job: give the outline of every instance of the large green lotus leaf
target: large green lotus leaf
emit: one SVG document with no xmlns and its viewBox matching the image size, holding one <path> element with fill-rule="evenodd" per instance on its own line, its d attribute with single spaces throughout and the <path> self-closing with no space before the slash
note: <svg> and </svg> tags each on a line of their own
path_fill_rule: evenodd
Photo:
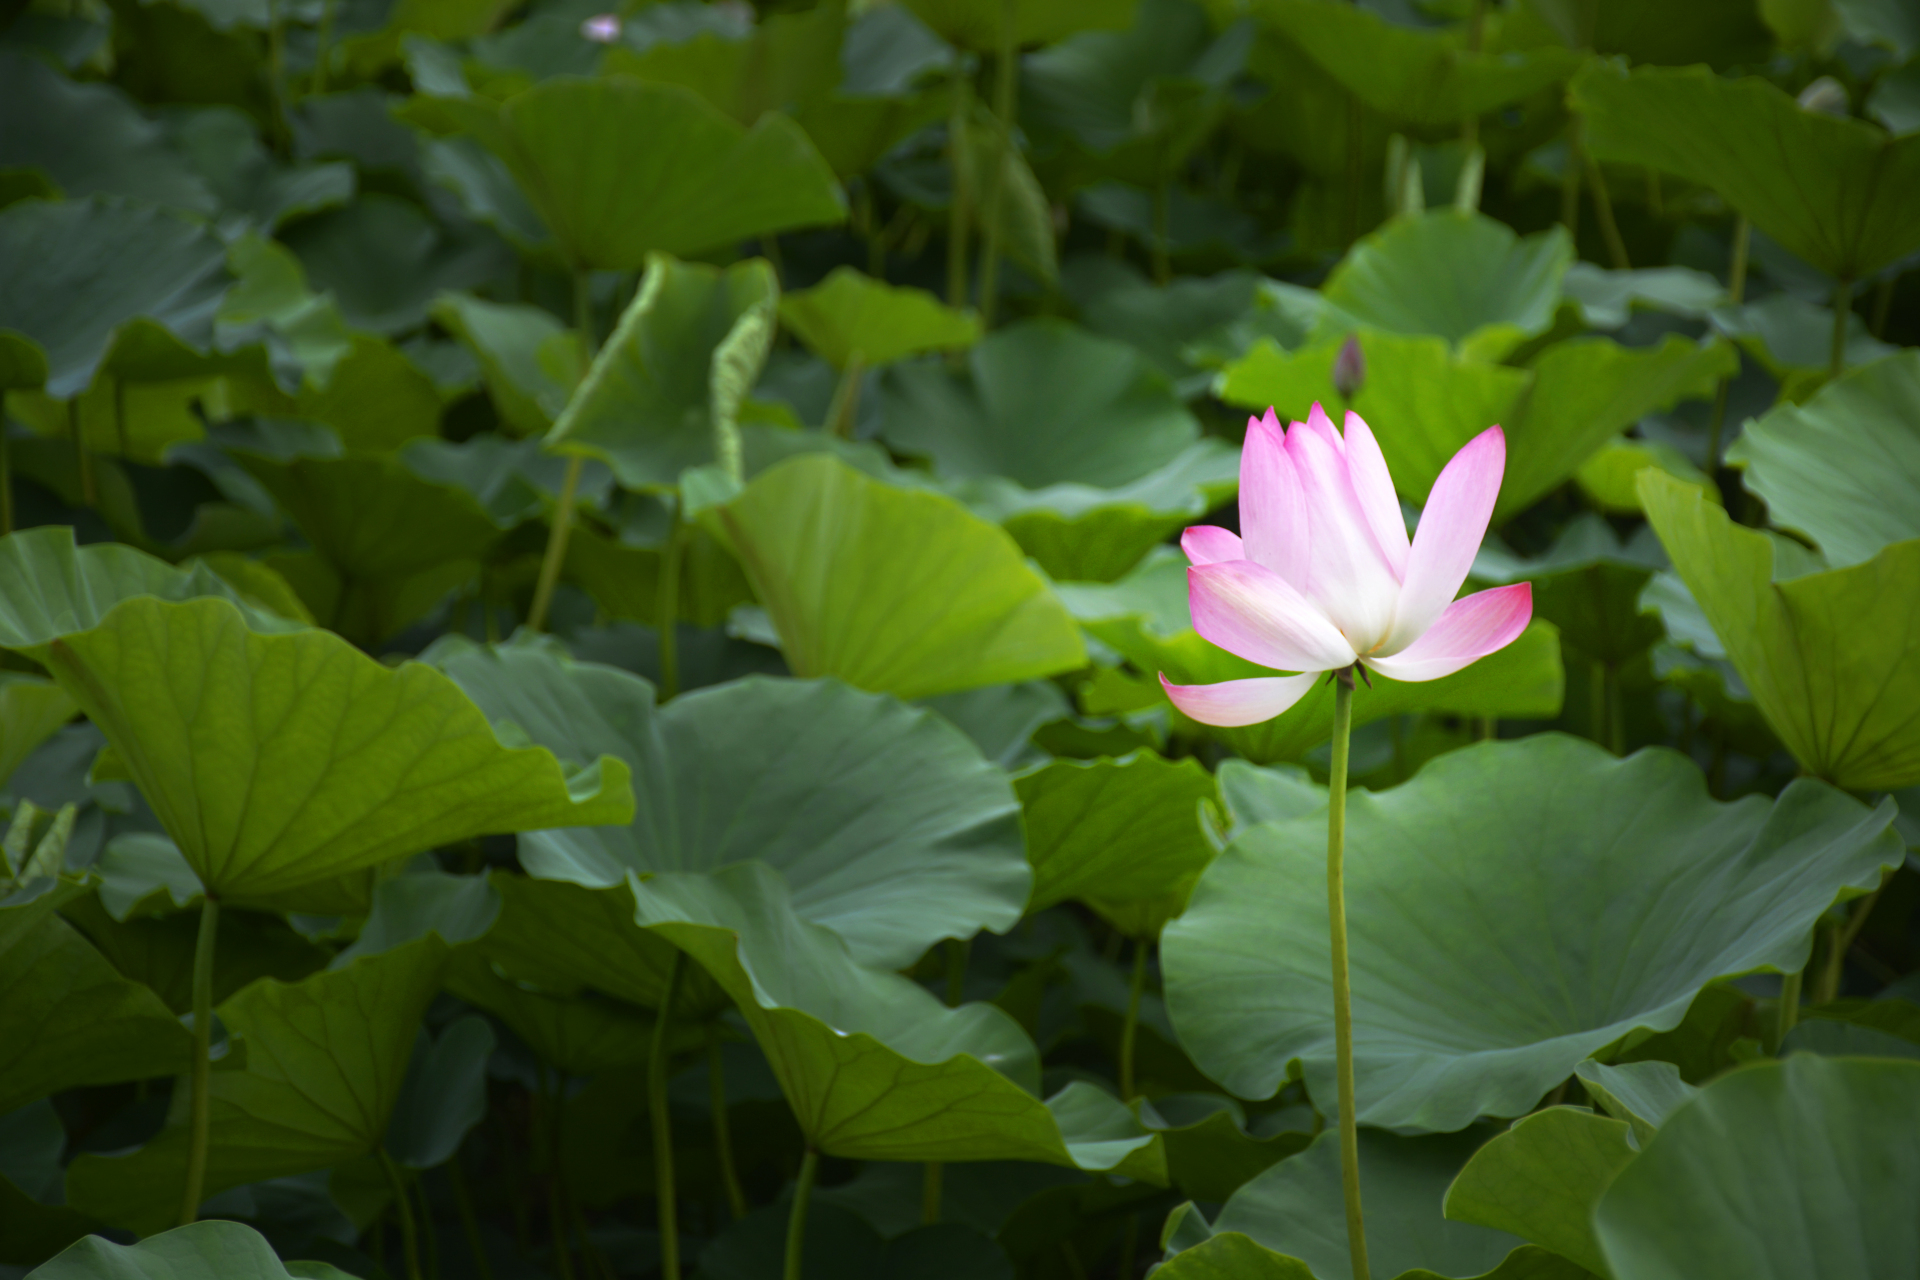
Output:
<svg viewBox="0 0 1920 1280">
<path fill-rule="evenodd" d="M 186 1070 L 192 1051 L 192 1036 L 148 988 L 121 976 L 89 942 L 56 914 L 62 903 L 80 895 L 80 887 L 63 883 L 26 900 L 0 907 L 0 1115 L 50 1093 L 77 1087 L 171 1075 Z"/>
<path fill-rule="evenodd" d="M 78 707 L 67 694 L 51 681 L 17 672 L 0 673 L 0 788 L 27 757 L 78 713 Z"/>
<path fill-rule="evenodd" d="M 283 164 L 268 150 L 253 119 L 233 106 L 207 106 L 179 113 L 169 124 L 173 143 L 208 185 L 222 206 L 220 223 L 232 231 L 251 225 L 271 231 L 290 219 L 347 203 L 355 193 L 356 177 L 352 165 L 338 161 L 319 164 Z"/>
<path fill-rule="evenodd" d="M 1889 803 L 1873 811 L 1819 781 L 1796 779 L 1773 805 L 1757 795 L 1725 806 L 1711 800 L 1692 762 L 1661 748 L 1620 760 L 1585 740 L 1543 734 L 1519 741 L 1483 743 L 1436 758 L 1412 781 L 1385 793 L 1349 796 L 1346 861 L 1359 1119 L 1364 1123 L 1451 1131 L 1483 1115 L 1521 1115 L 1587 1057 L 1641 1027 L 1662 1032 L 1678 1025 L 1696 994 L 1714 978 L 1761 969 L 1794 972 L 1806 962 L 1812 926 L 1836 898 L 1867 891 L 1900 855 Z M 1334 1097 L 1329 946 L 1324 888 L 1326 821 L 1313 817 L 1256 827 L 1241 836 L 1204 872 L 1187 911 L 1162 938 L 1170 1016 L 1197 1065 L 1241 1097 L 1269 1097 L 1289 1075 L 1303 1075 L 1316 1098 Z"/>
<path fill-rule="evenodd" d="M 1178 914 L 1193 883 L 1215 853 L 1202 827 L 1202 807 L 1219 802 L 1214 780 L 1194 759 L 1172 762 L 1145 751 L 1118 760 L 1056 761 L 1017 779 L 1035 882 L 1029 908 L 1034 911 L 1070 899 L 1086 901 L 1102 914 L 1140 926 L 1130 931 L 1153 938 L 1167 918 Z"/>
<path fill-rule="evenodd" d="M 0 560 L 17 571 L 0 578 L 0 643 L 43 662 L 105 736 L 206 888 L 225 897 L 266 897 L 429 848 L 489 832 L 632 819 L 628 771 L 621 761 L 598 760 L 569 775 L 546 749 L 503 747 L 483 714 L 444 675 L 422 664 L 387 668 L 326 631 L 263 620 L 220 597 L 170 603 L 136 591 L 146 582 L 185 595 L 201 580 L 122 547 L 73 549 L 66 530 L 41 530 L 0 539 Z"/>
<path fill-rule="evenodd" d="M 1908 640 L 1920 623 L 1920 539 L 1891 544 L 1863 564 L 1775 581 L 1777 547 L 1768 536 L 1733 524 L 1721 508 L 1702 499 L 1701 491 L 1649 468 L 1637 480 L 1648 517 L 1768 724 L 1807 771 L 1850 790 L 1897 789 L 1920 781 L 1920 722 L 1911 713 L 1920 695 L 1920 656 Z"/>
<path fill-rule="evenodd" d="M 1174 394 L 1163 375 L 1129 345 L 1091 335 L 1058 319 L 1038 319 L 1014 324 L 983 339 L 968 355 L 968 377 L 956 378 L 938 361 L 920 362 L 890 370 L 885 383 L 882 435 L 898 451 L 931 457 L 939 474 L 956 479 L 1001 475 L 1031 489 L 1068 481 L 1108 488 L 1134 481 L 1170 461 L 1199 437 L 1199 425 Z"/>
<path fill-rule="evenodd" d="M 1643 1147 L 1673 1110 L 1693 1096 L 1698 1091 L 1683 1079 L 1678 1065 L 1657 1059 L 1628 1062 L 1613 1066 L 1590 1060 L 1577 1067 L 1576 1076 L 1597 1105 L 1610 1115 L 1629 1124 L 1639 1145 Z"/>
<path fill-rule="evenodd" d="M 1122 30 L 1133 23 L 1138 0 L 1030 0 L 1009 8 L 1000 0 L 907 0 L 906 6 L 942 39 L 963 48 L 984 53 L 998 50 L 1002 24 L 1010 15 L 1014 24 L 1013 43 L 1017 46 L 1050 44 L 1083 30 Z"/>
<path fill-rule="evenodd" d="M 549 450 L 604 459 L 627 488 L 673 486 L 687 468 L 720 461 L 718 438 L 735 420 L 741 401 L 757 379 L 773 337 L 779 288 L 770 266 L 759 258 L 724 269 L 657 256 L 650 258 L 638 292 L 545 439 Z"/>
<path fill-rule="evenodd" d="M 288 577 L 319 622 L 365 645 L 374 646 L 435 606 L 446 593 L 471 578 L 498 531 L 489 513 L 465 490 L 425 480 L 398 457 L 294 458 L 283 460 L 242 452 L 238 459 L 303 532 L 311 550 L 272 558 L 272 566 Z"/>
<path fill-rule="evenodd" d="M 1062 584 L 1058 593 L 1091 636 L 1120 653 L 1143 673 L 1163 673 L 1175 683 L 1208 683 L 1273 674 L 1206 641 L 1193 630 L 1188 602 L 1185 558 L 1172 552 L 1154 556 L 1123 580 L 1110 585 Z M 1536 620 L 1514 643 L 1450 676 L 1431 682 L 1397 682 L 1378 675 L 1355 698 L 1352 720 L 1356 726 L 1389 716 L 1424 711 L 1480 716 L 1551 718 L 1559 713 L 1565 688 L 1559 637 L 1551 623 Z M 1215 736 L 1257 764 L 1292 760 L 1331 737 L 1334 696 L 1331 686 L 1317 686 L 1285 713 L 1262 724 L 1234 729 L 1192 728 Z"/>
<path fill-rule="evenodd" d="M 0 50 L 0 112 L 11 124 L 0 140 L 0 170 L 40 170 L 68 197 L 117 196 L 209 214 L 218 206 L 213 193 L 167 142 L 164 128 L 147 120 L 127 96 L 111 85 L 75 83 L 24 49 Z"/>
<path fill-rule="evenodd" d="M 1867 562 L 1890 543 L 1920 538 L 1920 351 L 1907 350 L 1832 381 L 1802 405 L 1784 401 L 1747 426 L 1727 454 L 1728 463 L 1745 467 L 1745 486 L 1766 500 L 1771 523 L 1808 536 L 1834 568 Z"/>
<path fill-rule="evenodd" d="M 443 290 L 473 288 L 511 274 L 513 257 L 507 245 L 487 229 L 470 222 L 443 225 L 413 202 L 379 192 L 368 192 L 344 206 L 295 223 L 281 232 L 279 237 L 296 254 L 315 287 L 333 295 L 345 319 L 355 327 L 391 335 L 419 327 L 426 319 L 431 303 Z"/>
<path fill-rule="evenodd" d="M 1371 1275 L 1402 1280 L 1441 1280 L 1446 1277 L 1485 1277 L 1489 1280 L 1583 1280 L 1587 1273 L 1563 1260 L 1553 1259 L 1505 1231 L 1445 1219 L 1440 1211 L 1449 1183 L 1486 1136 L 1483 1132 L 1405 1137 L 1370 1129 L 1360 1133 L 1360 1170 Z M 1222 1235 L 1241 1235 L 1297 1263 L 1318 1280 L 1344 1280 L 1352 1274 L 1342 1201 L 1338 1136 L 1329 1129 L 1300 1155 L 1279 1163 L 1244 1185 L 1227 1202 L 1211 1228 Z M 1253 1276 L 1285 1276 L 1269 1262 Z"/>
<path fill-rule="evenodd" d="M 1178 392 L 1188 400 L 1210 387 L 1214 368 L 1244 353 L 1259 336 L 1271 337 L 1285 350 L 1303 345 L 1323 305 L 1319 293 L 1236 268 L 1210 277 L 1182 277 L 1162 286 L 1151 283 L 1131 266 L 1108 259 L 1080 257 L 1067 264 L 1062 282 L 1084 325 L 1095 333 L 1130 343 L 1173 381 Z"/>
<path fill-rule="evenodd" d="M 1475 53 L 1462 47 L 1466 33 L 1398 26 L 1370 9 L 1333 0 L 1256 0 L 1246 9 L 1303 49 L 1316 63 L 1367 106 L 1392 119 L 1418 125 L 1449 126 L 1524 99 L 1567 78 L 1582 64 L 1582 56 L 1566 49 L 1544 48 L 1521 53 Z"/>
<path fill-rule="evenodd" d="M 1321 292 L 1328 306 L 1316 327 L 1318 335 L 1376 328 L 1399 334 L 1432 334 L 1494 357 L 1552 326 L 1564 277 L 1575 256 L 1572 240 L 1561 226 L 1523 239 L 1502 223 L 1475 212 L 1447 208 L 1392 220 L 1356 244 L 1329 277 Z"/>
<path fill-rule="evenodd" d="M 1367 361 L 1368 379 L 1350 404 L 1377 434 L 1401 495 L 1423 504 L 1435 478 L 1461 446 L 1492 424 L 1503 425 L 1507 439 L 1507 464 L 1495 515 L 1496 522 L 1517 513 L 1570 477 L 1589 456 L 1644 415 L 1688 397 L 1704 398 L 1737 369 L 1738 355 L 1724 342 L 1696 343 L 1671 334 L 1657 346 L 1630 348 L 1597 336 L 1554 344 L 1527 371 L 1454 356 L 1442 339 L 1362 331 L 1358 336 Z M 1311 404 L 1340 405 L 1331 374 L 1340 344 L 1326 341 L 1290 354 L 1263 342 L 1224 371 L 1219 394 L 1227 402 L 1259 410 L 1271 405 L 1290 418 L 1303 418 Z"/>
<path fill-rule="evenodd" d="M 1597 159 L 1654 168 L 1710 187 L 1780 245 L 1831 275 L 1855 280 L 1920 247 L 1920 206 L 1906 196 L 1920 181 L 1920 136 L 1895 137 L 1872 125 L 1801 108 L 1792 96 L 1759 77 L 1725 80 L 1702 68 L 1641 68 L 1631 73 L 1594 61 L 1572 80 L 1570 102 L 1585 120 L 1585 145 Z"/>
<path fill-rule="evenodd" d="M 1274 1252 L 1241 1232 L 1222 1232 L 1176 1254 L 1156 1268 L 1153 1274 L 1163 1280 L 1316 1280 L 1311 1269 L 1297 1259 Z"/>
<path fill-rule="evenodd" d="M 845 369 L 856 355 L 867 366 L 888 364 L 912 355 L 969 347 L 978 340 L 983 329 L 976 314 L 950 309 L 924 290 L 888 285 L 849 267 L 838 267 L 815 287 L 786 295 L 780 303 L 780 318 L 808 347 L 837 368 Z"/>
<path fill-rule="evenodd" d="M 730 543 L 773 622 L 790 669 L 801 677 L 832 675 L 854 686 L 910 699 L 1057 674 L 1083 666 L 1087 656 L 1078 628 L 1045 582 L 1027 566 L 1013 538 L 939 494 L 902 490 L 867 477 L 828 454 L 792 458 L 760 474 L 734 501 L 702 515 Z"/>
<path fill-rule="evenodd" d="M 657 710 L 649 683 L 612 667 L 572 663 L 542 648 L 517 647 L 442 651 L 441 666 L 494 720 L 566 759 L 584 762 L 609 753 L 626 763 L 635 778 L 638 813 L 632 826 L 545 831 L 520 838 L 520 862 L 531 874 L 598 887 L 621 884 L 629 872 L 708 872 L 751 859 L 780 872 L 802 917 L 838 931 L 861 963 L 903 968 L 943 938 L 1006 930 L 1020 918 L 1030 885 L 1012 788 L 963 734 L 935 714 L 829 680 L 801 681 L 755 677 L 686 694 Z"/>
<path fill-rule="evenodd" d="M 0 334 L 10 330 L 38 345 L 47 393 L 65 399 L 85 389 L 108 350 L 117 327 L 136 317 L 150 317 L 190 346 L 204 347 L 211 341 L 214 317 L 228 283 L 226 246 L 202 223 L 158 209 L 92 199 L 55 202 L 24 200 L 0 210 Z M 8 385 L 23 387 L 37 384 L 9 375 Z"/>
<path fill-rule="evenodd" d="M 492 303 L 463 293 L 446 294 L 432 306 L 432 317 L 467 346 L 479 361 L 488 392 L 506 428 L 518 436 L 543 434 L 562 411 L 578 383 L 584 361 L 578 337 L 542 308 L 526 305 Z"/>
<path fill-rule="evenodd" d="M 948 113 L 949 93 L 930 90 L 910 97 L 856 97 L 835 93 L 801 106 L 794 114 L 835 174 L 844 181 L 866 174 L 900 143 Z"/>
<path fill-rule="evenodd" d="M 1776 1280 L 1813 1275 L 1839 1280 L 1905 1276 L 1920 1270 L 1920 1220 L 1911 1210 L 1920 1189 L 1920 1149 L 1911 1139 L 1920 1123 L 1920 1062 L 1866 1059 L 1830 1059 L 1799 1053 L 1781 1061 L 1745 1067 L 1712 1083 L 1672 1114 L 1643 1152 L 1613 1183 L 1594 1215 L 1596 1232 L 1616 1280 Z"/>
<path fill-rule="evenodd" d="M 347 351 L 332 364 L 324 386 L 305 386 L 291 407 L 294 414 L 330 426 L 348 452 L 383 453 L 392 451 L 417 438 L 437 436 L 443 403 L 431 377 L 396 347 L 371 335 L 355 334 Z"/>
<path fill-rule="evenodd" d="M 734 1000 L 767 1057 L 804 1134 L 826 1154 L 859 1159 L 956 1161 L 1018 1159 L 1104 1171 L 1165 1185 L 1165 1149 L 1119 1101 L 1092 1085 L 1076 1084 L 1044 1103 L 1030 1089 L 1037 1081 L 1037 1052 L 1012 1018 L 991 1005 L 971 1004 L 950 1010 L 924 988 L 900 975 L 858 965 L 839 936 L 798 916 L 777 873 L 764 864 L 745 863 L 705 876 L 666 873 L 633 885 L 638 922 L 689 953 Z"/>
<path fill-rule="evenodd" d="M 1031 490 L 1000 476 L 984 476 L 952 484 L 949 489 L 979 515 L 1001 524 L 1028 555 L 1056 580 L 1108 582 L 1121 577 L 1172 534 L 1232 497 L 1238 489 L 1239 451 L 1215 437 L 1202 437 L 1167 463 L 1137 480 L 1107 489 L 1070 481 Z"/>
<path fill-rule="evenodd" d="M 1505 1231 L 1548 1250 L 1601 1276 L 1609 1274 L 1592 1226 L 1594 1208 L 1612 1180 L 1635 1156 L 1628 1124 L 1581 1108 L 1553 1106 L 1522 1119 L 1477 1150 L 1446 1193 L 1446 1217 Z"/>
<path fill-rule="evenodd" d="M 218 1277 L 222 1280 L 293 1280 L 293 1276 L 345 1276 L 327 1264 L 295 1263 L 302 1270 L 289 1272 L 265 1237 L 249 1226 L 237 1222 L 208 1220 L 177 1227 L 130 1245 L 117 1245 L 96 1234 L 79 1241 L 28 1274 L 36 1280 L 186 1280 L 190 1277 Z"/>
<path fill-rule="evenodd" d="M 218 1016 L 238 1045 L 228 1056 L 239 1061 L 215 1065 L 210 1084 L 210 1133 L 205 1186 L 209 1196 L 233 1186 L 330 1167 L 379 1150 L 412 1053 L 421 1016 L 440 985 L 448 948 L 431 936 L 288 985 L 265 978 L 218 1006 Z M 159 1135 L 128 1156 L 83 1155 L 68 1166 L 68 1201 L 102 1221 L 146 1234 L 162 1229 L 177 1214 L 190 1145 L 187 1108 L 176 1105 Z"/>
<path fill-rule="evenodd" d="M 699 254 L 754 236 L 842 221 L 846 205 L 834 174 L 793 119 L 773 111 L 747 130 L 687 89 L 615 77 L 595 80 L 563 76 L 545 81 L 497 106 L 481 98 L 414 98 L 403 111 L 405 118 L 441 133 L 469 133 L 502 159 L 557 238 L 575 267 L 627 270 L 643 267 L 650 253 Z"/>
</svg>

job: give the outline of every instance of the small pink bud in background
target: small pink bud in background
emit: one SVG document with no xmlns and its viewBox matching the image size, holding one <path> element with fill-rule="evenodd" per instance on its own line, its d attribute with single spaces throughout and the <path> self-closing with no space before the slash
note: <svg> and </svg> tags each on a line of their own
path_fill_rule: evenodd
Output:
<svg viewBox="0 0 1920 1280">
<path fill-rule="evenodd" d="M 1344 401 L 1350 402 L 1359 392 L 1364 384 L 1366 376 L 1366 362 L 1364 353 L 1355 335 L 1349 335 L 1338 353 L 1332 369 L 1332 380 L 1336 391 Z"/>
<path fill-rule="evenodd" d="M 1830 76 L 1822 76 L 1808 84 L 1797 97 L 1797 103 L 1805 111 L 1844 118 L 1849 114 L 1849 98 L 1846 90 L 1839 81 Z"/>
<path fill-rule="evenodd" d="M 622 26 L 620 18 L 614 13 L 602 13 L 585 19 L 580 25 L 580 33 L 583 38 L 596 43 L 609 44 L 616 42 L 620 37 Z"/>
</svg>

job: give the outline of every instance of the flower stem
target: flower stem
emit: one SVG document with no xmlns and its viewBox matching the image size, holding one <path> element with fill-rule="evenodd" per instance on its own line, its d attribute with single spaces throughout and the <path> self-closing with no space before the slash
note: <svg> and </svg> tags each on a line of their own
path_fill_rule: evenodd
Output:
<svg viewBox="0 0 1920 1280">
<path fill-rule="evenodd" d="M 1126 1014 L 1122 1028 L 1119 1051 L 1119 1081 L 1122 1101 L 1131 1101 L 1136 1095 L 1134 1072 L 1135 1045 L 1140 1006 L 1146 977 L 1149 943 L 1144 937 L 1134 941 L 1134 958 Z"/>
<path fill-rule="evenodd" d="M 543 629 L 564 560 L 573 515 L 574 499 L 584 462 L 584 455 L 575 454 L 570 459 L 554 516 L 543 561 L 527 623 L 530 630 L 539 631 Z"/>
<path fill-rule="evenodd" d="M 1361 1201 L 1347 932 L 1344 892 L 1345 805 L 1352 717 L 1353 677 L 1351 668 L 1337 674 L 1330 777 L 1327 878 L 1331 936 L 1342 1182 L 1353 1280 L 1370 1280 Z"/>
<path fill-rule="evenodd" d="M 677 612 L 684 529 L 681 514 L 684 499 L 675 499 L 667 540 L 663 548 L 656 593 L 656 609 L 658 628 L 659 698 L 661 702 L 670 700 L 678 694 L 677 627 Z"/>
<path fill-rule="evenodd" d="M 1774 1048 L 1777 1053 L 1787 1035 L 1797 1023 L 1803 976 L 1803 971 L 1796 971 L 1784 976 L 1778 1006 Z"/>
<path fill-rule="evenodd" d="M 457 1151 L 454 1158 L 448 1162 L 446 1169 L 461 1219 L 463 1230 L 473 1257 L 474 1271 L 480 1280 L 494 1280 L 493 1272 L 484 1245 L 471 1193 Z"/>
<path fill-rule="evenodd" d="M 1002 0 L 996 55 L 995 109 L 1000 135 L 994 174 L 986 194 L 982 244 L 977 293 L 982 324 L 991 326 L 997 301 L 1005 208 L 1015 160 L 1015 122 L 1018 67 L 1015 35 L 1016 0 Z"/>
<path fill-rule="evenodd" d="M 747 1207 L 732 1153 L 720 1024 L 716 1020 L 708 1025 L 708 1061 L 710 1096 L 710 1110 L 720 1175 L 731 1215 L 736 1221 L 746 1215 Z"/>
<path fill-rule="evenodd" d="M 669 1066 L 668 1035 L 673 1008 L 684 970 L 685 953 L 676 950 L 670 969 L 666 993 L 658 1012 L 649 1054 L 648 1077 L 650 1121 L 652 1126 L 661 1255 L 661 1273 L 665 1280 L 679 1280 L 681 1275 L 673 1155 L 667 1093 L 667 1074 Z"/>
<path fill-rule="evenodd" d="M 406 1185 L 400 1171 L 384 1148 L 378 1155 L 395 1200 L 401 1227 L 403 1248 L 408 1280 L 422 1280 L 415 1222 Z"/>
<path fill-rule="evenodd" d="M 843 439 L 853 439 L 862 381 L 865 371 L 865 361 L 862 353 L 856 350 L 851 353 L 838 381 L 827 413 L 826 430 L 833 435 Z"/>
<path fill-rule="evenodd" d="M 956 308 L 967 306 L 967 273 L 968 239 L 972 197 L 967 135 L 971 110 L 971 84 L 962 53 L 956 49 L 951 72 L 951 106 L 948 133 L 949 157 L 952 187 L 949 214 L 947 258 L 949 305 Z"/>
<path fill-rule="evenodd" d="M 785 1247 L 783 1280 L 802 1280 L 804 1240 L 808 1207 L 817 1172 L 820 1152 L 810 1145 L 803 1159 L 794 1195 Z"/>
<path fill-rule="evenodd" d="M 1837 380 L 1844 372 L 1848 322 L 1851 317 L 1852 280 L 1843 278 L 1836 283 L 1832 298 L 1834 317 L 1831 344 L 1829 376 Z"/>
<path fill-rule="evenodd" d="M 180 1220 L 182 1226 L 194 1222 L 201 1202 L 208 1158 L 210 1126 L 210 1057 L 213 975 L 219 908 L 217 898 L 205 894 L 196 941 L 192 979 L 192 1002 L 194 1045 L 191 1080 L 190 1145 Z"/>
</svg>

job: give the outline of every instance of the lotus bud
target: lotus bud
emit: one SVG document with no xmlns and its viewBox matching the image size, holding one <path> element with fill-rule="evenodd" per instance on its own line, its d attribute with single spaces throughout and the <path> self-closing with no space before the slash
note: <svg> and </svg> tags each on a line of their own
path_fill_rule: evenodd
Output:
<svg viewBox="0 0 1920 1280">
<path fill-rule="evenodd" d="M 580 35 L 588 41 L 604 44 L 610 44 L 619 40 L 622 27 L 621 19 L 614 13 L 602 13 L 583 20 L 580 27 Z"/>
<path fill-rule="evenodd" d="M 1359 392 L 1364 384 L 1366 376 L 1366 362 L 1364 352 L 1355 335 L 1350 334 L 1346 339 L 1337 356 L 1332 369 L 1332 379 L 1335 389 L 1344 401 L 1350 402 Z"/>
</svg>

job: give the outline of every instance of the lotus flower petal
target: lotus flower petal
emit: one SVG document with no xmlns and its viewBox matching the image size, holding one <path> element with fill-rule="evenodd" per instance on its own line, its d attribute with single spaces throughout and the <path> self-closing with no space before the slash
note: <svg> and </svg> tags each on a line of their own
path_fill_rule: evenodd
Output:
<svg viewBox="0 0 1920 1280">
<path fill-rule="evenodd" d="M 1467 443 L 1448 463 L 1433 486 L 1411 545 L 1392 629 L 1377 652 L 1385 657 L 1406 651 L 1449 607 L 1464 581 L 1482 542 L 1497 498 L 1504 470 L 1505 446 L 1503 429 L 1494 425 Z"/>
<path fill-rule="evenodd" d="M 1308 692 L 1321 677 L 1320 673 L 1312 672 L 1294 676 L 1253 678 L 1199 685 L 1174 685 L 1161 673 L 1160 680 L 1170 699 L 1183 714 L 1201 723 L 1223 727 L 1236 727 L 1260 723 L 1286 711 Z"/>
<path fill-rule="evenodd" d="M 1200 566 L 1188 570 L 1190 606 L 1196 631 L 1206 640 L 1254 663 L 1284 671 L 1315 672 L 1348 666 L 1355 661 L 1355 650 L 1320 609 L 1271 569 L 1243 559 Z"/>
<path fill-rule="evenodd" d="M 1345 440 L 1349 476 L 1363 513 L 1378 545 L 1397 578 L 1404 579 L 1409 551 L 1409 541 L 1399 503 L 1385 458 L 1365 421 L 1350 410 L 1345 416 Z"/>
<path fill-rule="evenodd" d="M 1271 407 L 1263 420 L 1250 418 L 1242 452 L 1239 501 L 1241 533 L 1247 549 L 1245 557 L 1268 567 L 1297 588 L 1306 589 L 1309 560 L 1310 534 L 1306 506 L 1294 465 L 1287 448 L 1285 433 Z"/>
<path fill-rule="evenodd" d="M 1181 547 L 1192 565 L 1201 565 L 1246 558 L 1242 539 L 1230 531 L 1214 526 L 1192 526 L 1182 534 Z"/>
<path fill-rule="evenodd" d="M 1349 476 L 1345 451 L 1326 442 L 1328 434 L 1338 437 L 1329 424 L 1322 430 L 1312 424 L 1296 424 L 1287 434 L 1287 446 L 1306 498 L 1307 515 L 1312 531 L 1307 592 L 1358 652 L 1370 651 L 1388 637 L 1400 591 L 1399 580 L 1377 542 Z"/>
<path fill-rule="evenodd" d="M 1476 593 L 1453 602 L 1440 615 L 1436 622 L 1405 649 L 1390 657 L 1370 656 L 1363 659 L 1368 667 L 1392 679 L 1411 682 L 1435 680 L 1451 674 L 1508 645 L 1522 633 L 1531 618 L 1531 583 L 1521 583 Z"/>
</svg>

